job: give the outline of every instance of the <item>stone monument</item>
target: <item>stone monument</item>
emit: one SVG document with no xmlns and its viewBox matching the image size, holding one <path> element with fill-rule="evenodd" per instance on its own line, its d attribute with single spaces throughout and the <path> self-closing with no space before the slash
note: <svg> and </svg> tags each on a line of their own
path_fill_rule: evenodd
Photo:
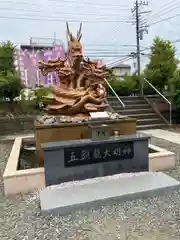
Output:
<svg viewBox="0 0 180 240">
<path fill-rule="evenodd" d="M 99 137 L 93 133 L 91 135 L 93 138 L 82 140 L 76 140 L 52 142 L 42 144 L 42 147 L 44 155 L 44 165 L 46 186 L 59 184 L 68 181 L 72 181 L 117 174 L 121 173 L 136 172 L 148 171 L 149 164 L 148 151 L 148 143 L 149 137 L 145 135 L 131 135 L 110 137 L 101 133 L 108 131 L 102 125 L 102 131 L 99 125 L 98 132 L 104 136 Z M 92 132 L 94 132 L 94 128 L 91 128 Z"/>
</svg>

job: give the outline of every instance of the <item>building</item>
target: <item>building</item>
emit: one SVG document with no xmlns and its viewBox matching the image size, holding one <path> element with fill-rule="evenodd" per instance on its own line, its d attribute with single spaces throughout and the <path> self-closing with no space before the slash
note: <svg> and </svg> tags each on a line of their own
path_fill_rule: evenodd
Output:
<svg viewBox="0 0 180 240">
<path fill-rule="evenodd" d="M 112 70 L 114 75 L 120 78 L 121 78 L 125 75 L 131 75 L 131 66 L 127 64 L 116 64 L 118 65 L 114 65 L 108 68 Z"/>
<path fill-rule="evenodd" d="M 56 73 L 51 73 L 46 76 L 42 76 L 38 68 L 38 62 L 39 60 L 43 60 L 47 62 L 48 60 L 60 58 L 64 58 L 65 54 L 64 45 L 61 43 L 57 45 L 58 44 L 44 44 L 40 45 L 39 42 L 36 44 L 32 43 L 28 45 L 22 45 L 17 48 L 16 53 L 16 61 L 17 69 L 19 70 L 21 79 L 24 84 L 29 88 L 33 88 L 37 85 L 42 85 L 47 86 L 55 82 L 57 78 L 55 74 Z"/>
</svg>

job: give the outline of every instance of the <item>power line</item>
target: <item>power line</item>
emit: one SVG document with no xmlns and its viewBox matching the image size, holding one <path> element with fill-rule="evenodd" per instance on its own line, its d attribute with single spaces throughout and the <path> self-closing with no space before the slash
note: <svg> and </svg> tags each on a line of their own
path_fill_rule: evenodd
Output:
<svg viewBox="0 0 180 240">
<path fill-rule="evenodd" d="M 171 22 L 170 20 L 168 21 L 171 25 L 172 24 L 176 26 L 180 26 L 180 24 L 176 22 Z"/>
<path fill-rule="evenodd" d="M 85 47 L 83 48 L 85 52 L 98 52 L 103 53 L 101 52 L 105 53 L 103 52 L 107 53 L 111 53 L 115 52 L 113 53 L 124 52 L 130 52 L 135 50 L 135 47 L 133 50 L 132 48 L 128 49 L 130 48 L 126 49 L 119 48 L 117 49 L 98 49 L 96 48 L 92 49 L 88 49 Z"/>
<path fill-rule="evenodd" d="M 108 6 L 108 10 L 109 10 L 114 6 L 114 10 L 108 13 L 104 13 L 104 11 L 101 11 L 101 13 L 97 15 L 98 14 L 90 13 L 76 13 L 78 12 L 70 14 L 69 12 L 67 13 L 54 12 L 62 15 L 63 13 L 67 19 L 67 15 L 69 19 L 69 16 L 74 19 L 75 18 L 78 16 L 85 15 L 87 16 L 89 22 L 89 20 L 88 16 L 95 16 L 97 21 L 98 20 L 99 20 L 98 22 L 106 22 L 116 23 L 116 26 L 113 32 L 117 32 L 117 29 L 125 23 L 131 23 L 131 22 L 130 18 L 128 22 L 128 18 L 132 17 L 130 16 L 119 16 L 119 12 L 122 10 L 124 10 L 122 5 L 120 7 L 122 8 L 117 8 L 117 5 L 112 5 Z M 36 10 L 37 9 L 38 9 L 43 5 L 31 4 L 31 7 L 34 6 L 37 8 L 32 12 L 41 12 Z M 29 18 L 36 18 L 38 22 L 39 20 L 39 13 L 38 15 L 38 16 L 28 16 L 28 19 L 25 20 L 32 20 Z M 67 3 L 77 3 L 74 1 L 63 1 L 61 2 L 65 7 L 65 2 L 67 6 Z M 20 3 L 26 6 L 27 8 L 27 3 L 29 7 L 30 6 L 27 2 L 21 1 L 22 2 L 17 2 L 15 3 Z M 96 6 L 96 4 L 91 2 L 91 8 L 95 6 Z M 28 9 L 22 9 L 24 10 L 20 12 L 31 11 Z M 25 17 L 21 15 L 17 16 L 17 19 L 24 17 L 23 18 Z M 104 8 L 104 3 L 102 4 L 97 4 L 100 6 Z M 87 2 L 84 2 L 82 3 L 84 7 Z M 12 5 L 12 1 L 8 1 L 9 4 L 10 2 Z M 51 17 L 47 17 L 46 15 L 46 18 L 51 19 Z M 2 2 L 2 0 L 0 3 L 0 7 Z M 77 20 L 77 18 L 75 22 L 79 22 Z M 87 22 L 87 20 L 82 21 L 85 22 Z M 51 4 L 50 6 L 52 7 L 53 5 Z M 60 5 L 57 5 L 56 3 L 56 7 Z M 7 3 L 5 0 L 4 3 Z M 124 9 L 127 10 L 129 11 L 129 9 Z M 100 16 L 102 18 L 100 19 L 99 18 Z M 51 1 L 51 3 L 53 2 L 55 1 Z M 26 17 L 27 19 L 27 15 L 26 13 Z M 54 2 L 58 3 L 57 1 Z M 5 8 L 8 9 L 9 11 L 9 8 Z M 68 19 L 65 20 L 69 21 Z M 94 23 L 94 20 L 90 20 L 93 21 Z M 3 18 L 5 17 L 3 16 L 2 16 Z M 17 7 L 16 10 L 17 12 Z M 102 14 L 107 14 L 105 15 Z M 15 16 L 10 16 L 13 17 Z M 107 19 L 108 16 L 108 21 Z M 118 13 L 117 12 L 118 9 Z"/>
<path fill-rule="evenodd" d="M 130 15 L 128 16 L 123 19 L 122 20 L 126 22 L 128 22 L 129 19 L 131 23 L 132 21 L 131 20 L 132 16 Z M 118 23 L 114 29 L 114 32 L 117 32 L 118 31 L 120 26 L 122 26 L 122 24 L 119 24 L 119 21 Z M 117 40 L 115 38 L 117 37 L 113 37 L 112 39 L 115 40 L 113 39 Z M 112 30 L 112 29 L 111 28 L 111 30 Z"/>
<path fill-rule="evenodd" d="M 90 11 L 86 12 L 85 11 L 81 12 L 72 12 L 74 13 L 67 11 L 69 12 L 59 11 L 54 11 L 53 14 L 54 17 L 54 14 L 58 14 L 59 16 L 59 14 L 63 15 L 63 14 L 76 16 L 80 16 L 84 15 L 89 16 L 87 15 L 92 16 L 97 16 L 97 13 L 89 12 Z M 9 7 L 5 8 L 1 8 L 0 6 L 0 10 L 8 10 L 9 13 L 9 10 L 14 11 L 15 11 L 17 12 L 14 14 L 20 14 L 17 11 L 20 11 L 20 13 L 27 13 L 25 12 L 36 13 L 42 13 L 42 10 L 26 9 L 22 8 L 22 9 L 9 9 Z M 110 11 L 110 12 L 102 14 L 99 14 L 98 12 L 98 16 L 102 16 L 107 17 L 112 16 L 110 17 L 115 17 L 119 16 L 119 12 Z M 127 16 L 121 16 L 121 18 L 125 18 Z M 114 14 L 116 13 L 117 15 Z"/>
<path fill-rule="evenodd" d="M 97 54 L 99 55 L 93 54 L 86 54 L 83 56 L 87 57 L 91 57 L 92 59 L 92 57 L 101 58 L 108 58 L 121 57 L 125 57 L 128 55 L 126 54 L 119 54 L 113 55 L 115 54 L 111 55 L 107 55 L 103 54 L 105 55 Z"/>
<path fill-rule="evenodd" d="M 39 13 L 43 13 L 41 12 L 46 10 L 43 7 L 42 9 L 39 7 L 32 8 L 28 7 L 24 8 L 23 6 L 20 8 L 15 8 L 3 7 L 0 6 L 0 10 L 6 11 L 7 9 L 8 13 L 11 11 L 15 11 L 16 13 L 20 13 L 17 11 L 24 12 L 30 12 L 35 13 L 33 12 Z M 91 15 L 93 14 L 98 14 L 96 13 L 98 12 L 94 13 L 94 9 L 92 7 L 90 13 L 89 9 L 83 8 L 78 9 L 78 12 L 76 8 L 75 7 L 76 11 L 72 13 L 68 11 L 67 10 L 66 14 L 80 14 L 84 15 L 87 14 Z M 118 9 L 120 10 L 114 9 L 106 9 L 109 11 L 105 11 L 101 9 L 100 8 L 101 12 L 100 13 L 104 13 L 104 15 L 109 15 L 109 14 L 113 15 L 114 14 L 118 14 L 122 11 L 123 12 L 126 10 L 122 9 Z M 65 9 L 65 6 L 63 5 L 55 8 L 61 10 L 63 9 L 61 8 Z M 56 13 L 58 14 L 65 13 L 65 11 L 60 11 L 62 12 L 53 11 L 53 14 Z M 79 10 L 83 10 L 84 11 L 79 11 Z M 129 12 L 129 9 L 125 9 L 128 10 Z M 99 11 L 98 13 L 99 15 Z"/>
<path fill-rule="evenodd" d="M 154 13 L 151 15 L 146 19 L 144 20 L 148 20 L 152 18 L 153 16 L 153 18 L 156 17 L 160 17 L 170 12 L 175 9 L 177 9 L 177 7 L 180 3 L 179 1 L 176 3 L 170 6 L 168 6 L 169 4 L 174 3 L 174 0 L 172 1 L 168 2 L 170 3 L 165 4 L 163 8 L 159 11 Z M 174 7 L 176 7 L 172 9 L 168 9 L 171 8 Z M 166 11 L 167 10 L 169 11 Z"/>
<path fill-rule="evenodd" d="M 120 51 L 124 52 L 128 51 L 131 52 L 135 51 L 135 49 L 137 45 L 133 44 L 128 45 L 124 44 L 116 44 L 112 43 L 114 44 L 89 44 L 91 45 L 87 44 L 82 44 L 84 45 L 84 49 L 87 51 L 97 50 L 98 51 Z M 147 47 L 143 46 L 141 46 L 142 51 L 147 49 Z"/>
<path fill-rule="evenodd" d="M 89 51 L 85 49 L 84 48 L 84 52 L 87 54 L 95 54 L 93 53 L 98 54 L 116 54 L 114 55 L 119 54 L 127 54 L 128 52 L 128 54 L 134 51 L 136 49 L 128 49 L 125 51 L 124 51 L 120 49 L 116 51 L 112 50 L 102 50 L 102 51 L 98 49 L 91 50 Z"/>
<path fill-rule="evenodd" d="M 111 57 L 128 56 L 132 55 L 131 54 L 131 52 L 121 53 L 103 53 L 95 52 L 89 53 L 85 52 L 84 54 L 87 56 L 88 55 L 89 56 L 93 56 L 91 55 L 95 56 L 98 56 Z"/>
<path fill-rule="evenodd" d="M 89 1 L 85 0 L 83 1 L 83 5 L 84 4 L 94 5 L 94 3 L 92 3 L 92 0 Z M 77 1 L 75 0 L 64 0 L 62 1 L 69 3 L 67 2 L 71 3 L 75 3 L 76 5 Z M 100 6 L 104 5 L 109 6 L 109 2 L 108 4 L 104 4 L 104 2 L 102 3 L 97 4 L 99 3 L 95 3 L 95 5 L 102 5 Z M 127 7 L 127 5 L 121 5 L 115 4 L 113 5 L 112 3 L 112 6 L 114 6 Z M 49 0 L 49 2 L 57 2 L 57 0 Z"/>
<path fill-rule="evenodd" d="M 174 11 L 172 10 L 176 10 L 179 6 L 180 8 L 180 2 L 178 7 L 177 5 L 175 8 L 174 8 L 170 10 L 159 16 L 157 16 L 158 18 L 168 13 Z M 151 23 L 150 22 L 150 24 L 151 24 Z"/>
<path fill-rule="evenodd" d="M 160 21 L 154 22 L 149 24 L 148 27 L 159 23 L 161 22 L 168 21 L 170 19 L 174 18 L 178 16 L 180 16 L 180 14 L 176 14 L 176 15 L 165 18 L 158 20 Z"/>
<path fill-rule="evenodd" d="M 109 23 L 113 22 L 118 23 L 116 22 L 123 23 L 131 23 L 131 21 L 127 22 L 129 21 L 117 20 L 108 20 L 107 18 L 103 20 L 100 18 L 95 18 L 90 20 L 76 19 L 71 19 L 57 18 L 53 19 L 55 18 L 50 19 L 46 18 L 32 18 L 24 16 L 22 17 L 19 15 L 13 17 L 1 16 L 0 15 L 0 19 L 4 19 L 21 20 L 36 21 L 40 21 L 55 22 L 67 22 L 65 21 L 72 22 L 76 22 L 80 23 L 78 22 L 93 23 L 98 23 L 96 22 L 102 23 L 100 22 L 105 23 L 103 22 Z"/>
<path fill-rule="evenodd" d="M 60 14 L 62 18 L 63 17 L 65 17 L 61 15 L 65 15 L 67 17 L 81 17 L 82 15 L 87 16 L 95 16 L 98 20 L 100 17 L 104 17 L 106 21 L 107 17 L 108 17 L 109 20 L 114 20 L 115 22 L 119 22 L 121 20 L 125 21 L 123 20 L 128 16 L 121 16 L 121 17 L 118 21 L 116 20 L 117 16 L 119 18 L 119 12 L 111 11 L 108 13 L 104 13 L 103 15 L 103 12 L 97 15 L 97 13 L 89 12 L 90 11 L 86 12 L 83 9 L 83 12 L 76 12 L 78 11 L 71 13 L 73 12 L 57 11 L 53 12 L 53 14 L 58 14 L 58 18 Z M 9 7 L 4 8 L 0 7 L 0 10 L 8 10 L 9 13 L 9 10 L 15 11 L 15 12 L 14 16 L 9 17 L 11 18 L 15 18 L 13 17 L 19 18 L 23 18 L 25 17 L 28 18 L 29 21 L 31 17 L 37 17 L 39 21 L 39 17 L 44 17 L 44 15 L 42 16 L 39 15 L 40 12 L 41 14 L 44 9 L 40 10 L 36 10 L 39 9 L 36 5 L 36 9 L 24 9 L 26 8 L 20 9 L 14 8 L 9 9 Z M 27 12 L 34 13 L 38 13 L 38 15 L 34 14 L 28 14 L 28 17 L 26 13 Z M 47 16 L 45 17 L 50 19 L 53 17 L 51 16 Z M 23 14 L 24 12 L 25 16 L 23 16 L 22 12 Z M 2 18 L 5 18 L 5 16 L 2 16 Z M 112 19 L 109 19 L 109 17 L 112 17 Z M 20 15 L 18 11 L 19 9 L 20 13 Z M 118 15 L 115 15 L 116 12 Z M 55 15 L 54 17 L 56 17 Z M 103 20 L 102 18 L 101 20 Z"/>
<path fill-rule="evenodd" d="M 91 51 L 84 50 L 84 53 L 89 54 L 111 54 L 109 55 L 113 54 L 115 55 L 118 54 L 128 54 L 134 51 L 134 49 L 132 50 L 124 51 L 118 50 L 120 51 L 108 51 L 104 50 L 106 51 L 101 51 L 97 50 Z"/>
<path fill-rule="evenodd" d="M 136 57 L 136 53 L 132 53 L 134 52 L 131 53 L 128 55 L 120 59 L 118 59 L 113 62 L 108 64 L 108 66 L 111 66 L 122 63 L 126 61 L 128 61 Z M 140 51 L 140 55 L 143 51 L 149 50 L 147 49 L 151 49 L 148 47 Z"/>
<path fill-rule="evenodd" d="M 26 16 L 27 16 L 26 12 L 34 13 L 38 13 L 38 18 L 39 17 L 42 17 L 45 15 L 41 16 L 39 14 L 39 13 L 43 13 L 41 12 L 45 10 L 44 9 L 40 10 L 37 10 L 37 6 L 36 9 L 27 9 L 23 8 L 21 9 L 13 8 L 9 9 L 9 7 L 5 7 L 5 8 L 0 7 L 0 10 L 8 10 L 9 13 L 9 10 L 15 11 L 15 14 L 19 14 L 17 11 L 21 11 L 20 12 L 20 16 L 23 16 L 22 13 L 26 14 Z M 97 16 L 97 13 L 89 12 L 85 12 L 83 8 L 83 12 L 78 11 L 74 12 L 57 11 L 53 11 L 53 17 L 54 15 L 54 14 L 58 14 L 58 18 L 60 14 L 63 15 L 63 14 L 73 16 L 83 16 L 81 15 L 90 16 Z M 98 13 L 98 18 L 99 16 L 106 17 L 119 17 L 119 11 L 118 12 L 110 11 L 110 12 L 102 14 L 100 13 Z M 36 15 L 32 14 L 34 15 L 29 15 L 28 17 L 37 17 L 37 15 Z M 128 16 L 121 16 L 121 21 L 122 19 L 122 18 L 126 18 Z M 46 16 L 47 18 L 51 18 L 52 16 Z M 115 15 L 116 12 L 118 15 Z M 57 7 L 56 8 L 57 10 Z"/>
<path fill-rule="evenodd" d="M 136 45 L 134 44 L 96 44 L 86 43 L 86 46 L 94 46 L 92 47 L 96 46 L 100 47 L 99 46 L 101 47 L 102 46 L 109 46 L 107 47 L 111 46 L 115 46 L 113 45 L 117 46 L 130 47 L 136 47 Z"/>
<path fill-rule="evenodd" d="M 132 17 L 130 16 L 119 16 L 115 15 L 115 11 L 113 9 L 113 15 L 109 15 L 111 14 L 109 13 L 105 15 L 102 15 L 103 13 L 96 15 L 98 14 L 90 13 L 72 13 L 72 14 L 68 12 L 69 13 L 55 12 L 56 13 L 61 14 L 61 18 L 60 20 L 58 16 L 58 19 L 51 18 L 51 16 L 46 16 L 46 19 L 44 19 L 44 16 L 40 16 L 30 15 L 32 16 L 26 14 L 26 16 L 22 16 L 22 14 L 19 15 L 15 14 L 9 18 L 6 17 L 8 16 L 0 16 L 0 18 L 5 19 L 27 20 L 36 21 L 51 21 L 55 22 L 56 21 L 60 21 L 65 22 L 63 21 L 62 20 L 62 14 L 65 14 L 66 17 L 65 17 L 67 21 L 72 22 L 77 22 L 81 21 L 76 19 L 77 16 L 86 15 L 88 17 L 82 21 L 82 22 L 100 22 L 105 23 L 103 22 L 110 23 L 117 23 L 115 24 L 119 26 L 115 28 L 117 29 L 121 25 L 127 23 L 131 23 L 130 19 L 128 22 L 128 18 Z M 95 16 L 96 17 L 92 20 L 87 19 L 90 15 L 93 16 Z M 25 13 L 25 11 L 30 11 L 32 10 L 27 9 L 23 9 L 21 12 Z M 31 4 L 31 6 L 39 6 L 36 4 Z M 40 13 L 40 11 L 34 10 L 33 11 L 33 12 L 37 12 Z M 29 4 L 26 2 L 22 2 L 20 3 Z M 71 17 L 71 19 L 70 20 L 67 18 Z M 125 10 L 123 9 L 117 9 L 120 10 Z M 39 19 L 42 17 L 43 17 L 43 19 Z M 7 1 L 3 2 L 6 3 L 7 3 Z M 68 3 L 71 1 L 67 1 Z M 73 16 L 73 20 L 71 20 L 72 18 Z M 94 2 L 93 5 L 91 6 L 94 6 Z M 5 8 L 8 9 L 9 11 L 9 8 Z M 9 2 L 12 3 L 12 2 L 13 1 Z M 0 3 L 1 4 L 2 0 Z M 108 20 L 107 18 L 108 16 Z"/>
<path fill-rule="evenodd" d="M 108 64 L 107 63 L 107 67 L 113 67 L 115 65 L 120 64 L 124 62 L 132 59 L 132 57 L 127 56 L 123 58 L 116 61 L 112 62 Z"/>
<path fill-rule="evenodd" d="M 69 3 L 72 7 L 73 3 L 75 6 L 81 5 L 79 6 L 87 6 L 85 5 L 90 6 L 88 5 L 96 7 L 98 6 L 102 8 L 109 9 L 113 7 L 113 8 L 125 10 L 129 10 L 127 5 L 116 5 L 111 4 L 111 5 L 103 3 L 101 4 L 89 2 L 84 2 L 86 1 L 81 2 L 73 1 L 69 1 L 63 0 L 60 2 L 56 0 L 52 1 L 47 1 L 52 3 L 50 4 L 46 4 L 46 6 L 54 7 L 53 6 L 55 5 L 56 7 L 61 5 L 58 5 L 64 3 L 66 4 L 66 7 Z M 19 5 L 30 5 L 29 2 L 21 1 L 16 1 L 15 4 L 17 5 L 21 4 Z M 14 4 L 14 1 L 1 1 L 0 4 L 7 4 L 7 3 L 11 5 Z M 42 7 L 44 4 L 31 3 L 31 6 L 35 6 L 36 7 L 41 5 Z"/>
<path fill-rule="evenodd" d="M 83 43 L 84 49 L 91 50 L 109 51 L 111 50 L 115 51 L 118 49 L 116 48 L 122 47 L 136 47 L 136 45 L 134 44 L 113 44 L 115 43 L 111 44 L 97 44 L 87 43 Z M 12 43 L 15 45 L 29 45 L 29 43 L 15 42 Z M 53 40 L 53 38 L 39 38 L 37 39 L 48 40 Z M 140 47 L 146 49 L 148 48 L 144 46 L 143 46 Z M 0 42 L 6 41 L 1 39 Z M 110 49 L 110 47 L 112 47 L 116 49 Z M 123 51 L 125 50 L 129 51 L 131 50 L 123 49 Z M 61 41 L 60 38 L 59 41 Z M 103 47 L 103 49 L 100 48 Z M 91 48 L 93 47 L 94 49 Z"/>
</svg>

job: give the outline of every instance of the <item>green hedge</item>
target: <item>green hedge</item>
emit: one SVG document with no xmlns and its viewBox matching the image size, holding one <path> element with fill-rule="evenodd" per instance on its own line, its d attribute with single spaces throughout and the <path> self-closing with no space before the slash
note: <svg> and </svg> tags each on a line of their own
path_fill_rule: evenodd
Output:
<svg viewBox="0 0 180 240">
<path fill-rule="evenodd" d="M 119 79 L 114 77 L 110 79 L 109 78 L 109 83 L 110 83 L 112 87 L 119 96 L 127 96 L 133 93 L 135 93 L 139 92 L 139 82 L 138 78 L 137 78 L 133 76 L 126 76 L 122 79 Z M 108 88 L 108 94 L 110 95 L 114 95 L 110 88 Z"/>
<path fill-rule="evenodd" d="M 34 90 L 35 103 L 35 107 L 40 110 L 43 110 L 46 106 L 48 103 L 48 101 L 46 97 L 48 95 L 51 93 L 51 88 L 47 88 L 41 87 L 42 88 L 38 88 Z"/>
<path fill-rule="evenodd" d="M 120 79 L 114 78 L 109 80 L 109 82 L 116 93 L 120 96 L 128 96 L 133 94 L 138 95 L 140 95 L 140 82 L 138 77 L 136 76 L 125 76 L 125 78 L 124 79 Z M 154 90 L 148 85 L 145 83 L 144 82 L 143 91 L 144 89 L 144 94 L 147 95 L 155 94 Z M 108 95 L 113 96 L 115 96 L 114 95 L 111 89 L 109 87 L 108 90 Z"/>
<path fill-rule="evenodd" d="M 12 115 L 31 114 L 38 114 L 45 111 L 44 110 L 45 108 L 48 103 L 46 96 L 51 93 L 51 89 L 50 88 L 46 88 L 42 87 L 31 91 L 30 94 L 30 98 L 25 99 L 27 98 L 22 97 L 21 100 L 18 100 L 18 99 L 12 102 L 10 102 L 6 100 L 0 100 L 0 116 L 8 115 Z"/>
</svg>

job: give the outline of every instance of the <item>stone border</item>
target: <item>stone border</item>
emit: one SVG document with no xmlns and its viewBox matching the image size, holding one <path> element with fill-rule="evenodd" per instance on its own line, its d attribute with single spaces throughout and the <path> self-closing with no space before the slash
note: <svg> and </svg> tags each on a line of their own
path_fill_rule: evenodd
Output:
<svg viewBox="0 0 180 240">
<path fill-rule="evenodd" d="M 45 185 L 44 168 L 27 169 L 23 170 L 17 170 L 20 151 L 23 139 L 24 141 L 28 140 L 29 136 L 25 137 L 16 137 L 9 157 L 7 163 L 3 176 L 4 186 L 4 192 L 6 196 L 21 193 L 25 193 L 33 191 L 37 189 L 40 189 L 45 187 Z"/>
<path fill-rule="evenodd" d="M 3 176 L 4 186 L 4 192 L 6 196 L 21 193 L 25 193 L 34 191 L 45 187 L 45 183 L 44 168 L 38 168 L 21 170 L 17 170 L 18 163 L 21 146 L 23 141 L 25 141 L 23 142 L 29 141 L 33 138 L 29 136 L 25 136 L 23 137 L 16 137 L 9 157 L 7 163 Z M 149 145 L 151 149 L 152 149 L 158 152 L 154 153 L 150 153 L 149 156 L 149 171 L 153 172 L 158 171 L 160 171 L 175 167 L 175 155 L 173 152 L 167 151 L 167 150 L 153 145 Z"/>
<path fill-rule="evenodd" d="M 149 156 L 149 171 L 155 172 L 157 171 L 161 171 L 173 168 L 175 167 L 175 163 L 176 157 L 175 153 L 174 153 L 163 148 L 161 148 L 157 146 L 149 144 L 149 147 L 157 152 L 153 153 L 150 153 Z"/>
</svg>

